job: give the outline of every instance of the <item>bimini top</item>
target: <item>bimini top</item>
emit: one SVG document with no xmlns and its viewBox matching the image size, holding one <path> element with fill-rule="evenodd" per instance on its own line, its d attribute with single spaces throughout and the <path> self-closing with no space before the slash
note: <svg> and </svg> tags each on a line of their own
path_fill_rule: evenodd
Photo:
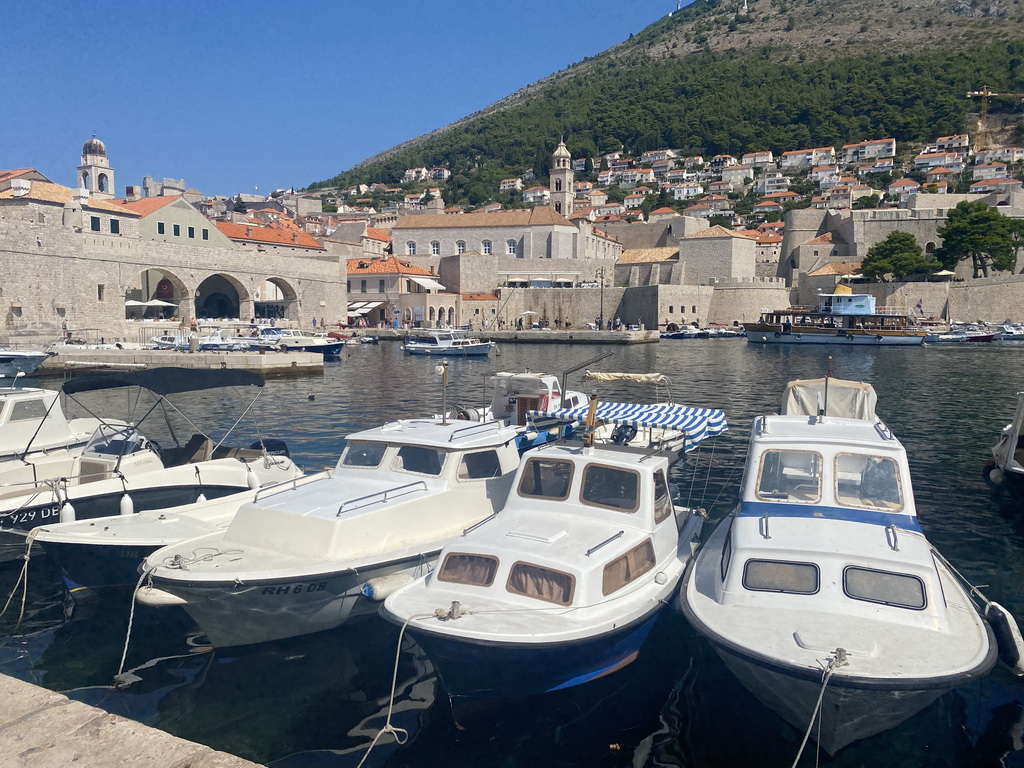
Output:
<svg viewBox="0 0 1024 768">
<path fill-rule="evenodd" d="M 795 380 L 788 383 L 783 394 L 781 410 L 782 415 L 802 415 L 813 416 L 820 415 L 873 421 L 877 420 L 875 409 L 877 396 L 872 386 L 866 383 L 830 378 Z M 823 409 L 828 411 L 821 415 Z"/>
<path fill-rule="evenodd" d="M 704 439 L 717 436 L 728 429 L 724 412 L 718 409 L 695 408 L 672 404 L 641 404 L 606 402 L 599 402 L 597 406 L 596 419 L 606 423 L 679 430 L 685 434 L 685 451 L 690 451 L 699 446 Z M 551 418 L 566 421 L 585 421 L 590 405 L 585 404 L 574 408 L 549 411 L 528 411 L 529 419 Z"/>
<path fill-rule="evenodd" d="M 67 394 L 133 386 L 141 387 L 162 396 L 184 392 L 227 387 L 253 386 L 264 387 L 264 379 L 259 375 L 248 371 L 219 369 L 213 370 L 172 367 L 158 368 L 70 380 L 64 384 L 62 390 Z"/>
</svg>

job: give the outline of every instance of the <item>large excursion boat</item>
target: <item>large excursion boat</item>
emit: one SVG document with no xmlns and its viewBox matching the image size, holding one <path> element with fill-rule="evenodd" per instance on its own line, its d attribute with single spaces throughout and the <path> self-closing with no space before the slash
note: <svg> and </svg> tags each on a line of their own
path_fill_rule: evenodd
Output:
<svg viewBox="0 0 1024 768">
<path fill-rule="evenodd" d="M 883 345 L 921 345 L 928 333 L 919 326 L 909 309 L 894 307 L 877 307 L 875 297 L 868 294 L 836 293 L 819 295 L 817 308 L 791 307 L 781 310 L 764 312 L 757 322 L 743 324 L 749 342 L 760 343 L 808 344 Z"/>
</svg>

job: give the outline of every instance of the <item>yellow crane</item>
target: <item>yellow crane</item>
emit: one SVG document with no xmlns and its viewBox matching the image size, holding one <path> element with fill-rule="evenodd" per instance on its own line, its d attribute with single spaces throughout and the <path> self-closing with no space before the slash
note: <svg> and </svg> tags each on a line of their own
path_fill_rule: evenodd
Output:
<svg viewBox="0 0 1024 768">
<path fill-rule="evenodd" d="M 983 125 L 987 115 L 988 109 L 989 98 L 994 97 L 1020 97 L 1024 102 L 1024 93 L 1006 92 L 997 92 L 990 89 L 988 85 L 983 85 L 981 89 L 967 92 L 966 96 L 969 98 L 981 98 L 981 109 L 979 115 L 979 128 Z"/>
</svg>

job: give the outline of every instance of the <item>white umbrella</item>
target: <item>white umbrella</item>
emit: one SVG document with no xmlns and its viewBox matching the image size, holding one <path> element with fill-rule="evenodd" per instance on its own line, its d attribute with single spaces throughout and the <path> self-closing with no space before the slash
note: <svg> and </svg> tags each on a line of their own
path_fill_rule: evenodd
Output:
<svg viewBox="0 0 1024 768">
<path fill-rule="evenodd" d="M 137 307 L 148 306 L 148 303 L 142 302 L 135 300 L 125 300 L 125 307 Z"/>
<path fill-rule="evenodd" d="M 535 315 L 539 313 L 532 311 L 531 311 L 525 311 L 521 313 L 517 316 Z"/>
<path fill-rule="evenodd" d="M 145 306 L 156 307 L 176 307 L 177 305 L 173 303 L 157 299 L 154 299 L 144 303 Z"/>
</svg>

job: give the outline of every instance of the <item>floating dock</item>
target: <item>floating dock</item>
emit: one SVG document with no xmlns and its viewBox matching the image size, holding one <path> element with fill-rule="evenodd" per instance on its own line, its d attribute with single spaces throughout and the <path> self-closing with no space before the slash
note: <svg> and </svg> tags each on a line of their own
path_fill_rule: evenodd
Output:
<svg viewBox="0 0 1024 768">
<path fill-rule="evenodd" d="M 125 370 L 164 367 L 174 367 L 204 369 L 237 369 L 253 371 L 265 376 L 278 375 L 318 373 L 323 371 L 324 358 L 320 353 L 268 351 L 264 353 L 256 352 L 184 352 L 167 350 L 99 349 L 84 348 L 80 350 L 63 347 L 45 361 L 35 375 L 56 375 L 97 370 L 112 369 Z"/>
<path fill-rule="evenodd" d="M 165 732 L 71 699 L 61 694 L 0 674 L 0 765 L 28 768 L 50 768 L 73 765 L 77 768 L 114 768 L 118 766 L 176 768 L 259 768 L 258 764 L 169 734 Z"/>
</svg>

